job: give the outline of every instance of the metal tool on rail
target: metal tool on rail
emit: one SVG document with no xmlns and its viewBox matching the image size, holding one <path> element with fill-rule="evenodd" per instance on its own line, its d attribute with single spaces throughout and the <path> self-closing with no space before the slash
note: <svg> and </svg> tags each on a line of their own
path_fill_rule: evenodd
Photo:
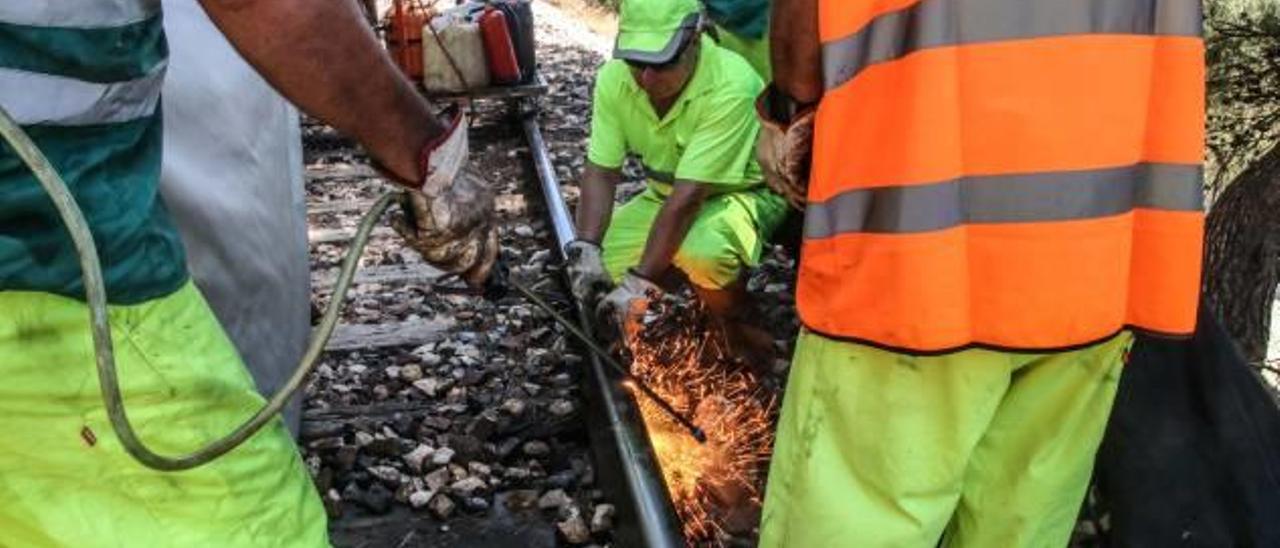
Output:
<svg viewBox="0 0 1280 548">
<path fill-rule="evenodd" d="M 600 346 L 591 335 L 567 318 L 529 287 L 510 279 L 508 267 L 500 261 L 494 267 L 483 287 L 478 290 L 463 289 L 454 291 L 464 294 L 478 295 L 488 300 L 497 300 L 505 297 L 513 288 L 529 302 L 548 314 L 556 322 L 632 386 L 652 401 L 662 410 L 685 429 L 698 443 L 707 443 L 706 432 L 683 415 L 663 397 L 655 392 L 644 380 L 634 375 L 607 350 Z"/>
<path fill-rule="evenodd" d="M 707 439 L 705 432 L 688 418 L 683 415 L 639 377 L 634 376 L 626 367 L 621 364 L 606 350 L 600 347 L 590 335 L 562 315 L 527 287 L 512 281 L 508 281 L 511 287 L 517 290 L 529 301 L 547 313 L 559 324 L 572 334 L 607 365 L 614 370 L 679 424 L 699 443 L 706 443 Z"/>
<path fill-rule="evenodd" d="M 344 259 L 332 297 L 299 364 L 285 385 L 257 412 L 229 434 L 185 455 L 168 457 L 154 452 L 140 439 L 129 420 L 119 385 L 107 309 L 105 290 L 98 253 L 83 214 L 61 177 L 44 155 L 6 111 L 0 106 L 0 134 L 33 173 L 50 198 L 69 232 L 78 255 L 89 311 L 97 372 L 104 403 L 112 427 L 127 452 L 146 467 L 166 471 L 186 470 L 205 464 L 231 451 L 250 438 L 276 417 L 314 369 L 336 325 L 341 306 L 353 280 L 360 256 L 376 223 L 394 198 L 395 192 L 384 193 L 363 217 Z M 683 425 L 700 441 L 705 441 L 705 434 L 630 374 L 588 336 L 527 288 L 510 280 L 505 281 L 547 312 L 616 370 L 633 380 L 634 384 Z"/>
</svg>

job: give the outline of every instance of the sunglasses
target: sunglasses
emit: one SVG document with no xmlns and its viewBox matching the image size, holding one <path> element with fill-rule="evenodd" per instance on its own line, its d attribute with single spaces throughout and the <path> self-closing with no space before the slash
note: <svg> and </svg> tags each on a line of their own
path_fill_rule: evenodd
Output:
<svg viewBox="0 0 1280 548">
<path fill-rule="evenodd" d="M 637 71 L 642 71 L 646 69 L 660 72 L 670 70 L 677 66 L 682 60 L 689 47 L 693 42 L 692 38 L 697 33 L 693 33 L 688 37 L 686 37 L 670 60 L 662 63 L 647 63 L 628 59 L 624 61 L 631 68 Z"/>
</svg>

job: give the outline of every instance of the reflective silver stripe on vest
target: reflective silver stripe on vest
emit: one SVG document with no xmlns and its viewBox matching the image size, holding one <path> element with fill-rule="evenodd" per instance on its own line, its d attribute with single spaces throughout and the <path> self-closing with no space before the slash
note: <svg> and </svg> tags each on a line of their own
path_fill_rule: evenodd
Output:
<svg viewBox="0 0 1280 548">
<path fill-rule="evenodd" d="M 33 26 L 69 28 L 93 28 L 122 26 L 144 20 L 159 12 L 162 0 L 0 0 L 0 22 Z"/>
<path fill-rule="evenodd" d="M 923 0 L 907 8 L 879 16 L 855 33 L 823 44 L 824 79 L 827 90 L 839 87 L 871 65 L 900 58 L 923 49 L 985 42 L 1065 35 L 1104 34 L 1198 36 L 1202 33 L 1202 12 L 1200 0 Z"/>
<path fill-rule="evenodd" d="M 148 75 L 134 80 L 111 83 L 95 83 L 65 77 L 4 68 L 0 68 L 0 103 L 20 125 L 43 124 L 61 126 L 79 126 L 126 122 L 153 115 L 158 105 L 167 63 L 160 63 Z"/>
<path fill-rule="evenodd" d="M 1203 206 L 1201 166 L 1176 164 L 1140 164 L 1118 168 L 1084 171 L 969 177 L 933 184 L 862 189 L 843 192 L 821 203 L 811 203 L 806 209 L 805 238 L 820 239 L 848 233 L 915 233 L 946 229 L 965 224 L 992 223 L 1025 223 L 1093 219 L 1120 214 L 1138 208 L 1179 211 L 1201 211 Z"/>
</svg>

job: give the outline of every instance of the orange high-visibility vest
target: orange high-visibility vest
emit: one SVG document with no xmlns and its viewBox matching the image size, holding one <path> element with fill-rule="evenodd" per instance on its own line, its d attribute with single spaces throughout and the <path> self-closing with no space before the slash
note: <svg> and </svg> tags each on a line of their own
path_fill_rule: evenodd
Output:
<svg viewBox="0 0 1280 548">
<path fill-rule="evenodd" d="M 1100 341 L 1127 327 L 1168 335 L 1187 335 L 1195 329 L 1203 236 L 1202 171 L 1204 119 L 1204 67 L 1200 0 L 818 0 L 826 93 L 818 109 L 797 303 L 803 323 L 816 333 L 908 351 L 936 353 L 975 345 L 1018 350 L 1060 349 Z"/>
</svg>

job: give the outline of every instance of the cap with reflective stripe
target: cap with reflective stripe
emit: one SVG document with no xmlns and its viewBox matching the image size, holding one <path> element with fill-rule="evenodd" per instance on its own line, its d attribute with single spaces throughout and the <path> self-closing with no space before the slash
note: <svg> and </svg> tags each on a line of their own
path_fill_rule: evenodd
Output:
<svg viewBox="0 0 1280 548">
<path fill-rule="evenodd" d="M 613 54 L 614 58 L 653 64 L 665 63 L 673 59 L 687 38 L 698 30 L 701 23 L 701 10 L 696 0 L 624 0 L 620 8 L 619 31 Z"/>
</svg>

